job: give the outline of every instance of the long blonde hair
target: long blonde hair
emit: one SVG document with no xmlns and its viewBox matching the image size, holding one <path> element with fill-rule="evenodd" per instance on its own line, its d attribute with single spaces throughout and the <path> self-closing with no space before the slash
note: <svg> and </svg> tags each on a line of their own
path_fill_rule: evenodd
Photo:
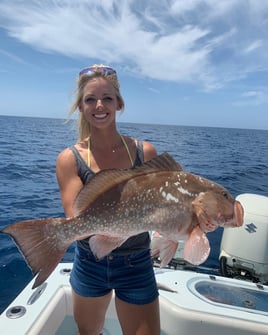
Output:
<svg viewBox="0 0 268 335">
<path fill-rule="evenodd" d="M 108 74 L 97 70 L 107 66 L 101 64 L 99 65 L 93 65 L 92 67 L 97 68 L 92 73 L 80 75 L 77 79 L 76 97 L 70 109 L 68 116 L 68 120 L 70 120 L 71 116 L 78 110 L 82 100 L 84 89 L 87 83 L 94 78 L 101 77 L 109 81 L 113 85 L 120 108 L 119 111 L 123 112 L 125 104 L 120 92 L 120 84 L 117 78 L 116 73 L 112 74 Z M 83 113 L 79 112 L 77 121 L 78 125 L 78 142 L 90 136 L 90 125 L 85 119 Z"/>
</svg>

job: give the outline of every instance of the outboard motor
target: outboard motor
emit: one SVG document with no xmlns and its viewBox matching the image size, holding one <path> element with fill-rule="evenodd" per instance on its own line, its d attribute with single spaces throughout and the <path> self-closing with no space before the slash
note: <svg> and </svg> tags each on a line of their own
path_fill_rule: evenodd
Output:
<svg viewBox="0 0 268 335">
<path fill-rule="evenodd" d="M 228 277 L 242 278 L 247 280 L 251 280 L 255 282 L 268 283 L 268 197 L 262 195 L 250 194 L 241 194 L 236 198 L 242 205 L 244 209 L 244 222 L 241 227 L 229 229 L 229 228 L 224 229 L 222 238 L 219 258 L 221 274 Z"/>
</svg>

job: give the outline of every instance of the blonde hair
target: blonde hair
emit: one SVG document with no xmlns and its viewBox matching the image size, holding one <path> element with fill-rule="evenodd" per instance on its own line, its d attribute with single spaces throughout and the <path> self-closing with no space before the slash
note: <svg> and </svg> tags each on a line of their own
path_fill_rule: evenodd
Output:
<svg viewBox="0 0 268 335">
<path fill-rule="evenodd" d="M 114 87 L 116 96 L 120 107 L 121 108 L 117 109 L 123 112 L 125 104 L 120 92 L 120 84 L 117 78 L 116 72 L 110 73 L 102 72 L 100 68 L 106 68 L 107 66 L 101 64 L 99 65 L 95 64 L 89 68 L 94 68 L 93 72 L 80 75 L 77 79 L 76 97 L 70 109 L 68 116 L 68 120 L 70 120 L 71 116 L 78 110 L 82 100 L 84 89 L 87 83 L 94 78 L 101 77 L 105 79 L 111 83 Z M 90 124 L 84 119 L 84 114 L 80 112 L 78 115 L 78 121 L 77 119 L 78 127 L 78 142 L 90 136 Z"/>
</svg>

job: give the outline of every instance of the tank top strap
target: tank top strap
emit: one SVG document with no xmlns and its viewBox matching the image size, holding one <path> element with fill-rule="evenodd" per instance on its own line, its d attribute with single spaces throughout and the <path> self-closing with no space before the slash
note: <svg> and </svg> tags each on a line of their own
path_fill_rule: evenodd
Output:
<svg viewBox="0 0 268 335">
<path fill-rule="evenodd" d="M 74 155 L 76 161 L 77 169 L 78 176 L 79 176 L 83 184 L 86 184 L 95 174 L 87 165 L 83 158 L 81 156 L 79 152 L 75 146 L 70 147 Z"/>
<path fill-rule="evenodd" d="M 89 182 L 89 181 L 95 174 L 87 165 L 86 163 L 75 146 L 70 147 L 74 155 L 76 161 L 77 169 L 78 176 L 79 176 L 83 184 L 85 184 Z M 143 141 L 137 141 L 137 152 L 135 160 L 133 167 L 136 167 L 142 165 L 144 161 L 143 145 Z"/>
<path fill-rule="evenodd" d="M 144 162 L 144 158 L 143 145 L 143 141 L 139 141 L 138 139 L 137 144 L 137 152 L 134 164 L 133 168 L 134 167 L 136 167 L 142 165 Z"/>
</svg>

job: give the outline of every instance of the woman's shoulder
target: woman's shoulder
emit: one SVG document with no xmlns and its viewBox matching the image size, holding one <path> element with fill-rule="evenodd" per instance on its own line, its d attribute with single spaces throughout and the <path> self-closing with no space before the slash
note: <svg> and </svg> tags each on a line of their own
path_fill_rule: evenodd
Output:
<svg viewBox="0 0 268 335">
<path fill-rule="evenodd" d="M 85 149 L 85 145 L 84 141 L 77 143 L 70 147 L 65 148 L 65 149 L 60 152 L 57 158 L 57 162 L 63 162 L 61 163 L 68 162 L 75 162 L 75 152 L 78 152 L 81 156 Z"/>
<path fill-rule="evenodd" d="M 69 147 L 67 148 L 66 148 L 58 154 L 56 162 L 56 165 L 57 169 L 70 169 L 71 167 L 75 167 L 76 163 L 74 153 L 73 155 L 73 150 Z"/>
<path fill-rule="evenodd" d="M 58 154 L 57 161 L 63 162 L 67 160 L 67 161 L 71 158 L 73 157 L 73 152 L 71 148 L 69 147 L 63 150 Z"/>
<path fill-rule="evenodd" d="M 145 141 L 143 141 L 143 149 L 144 157 L 144 161 L 148 161 L 156 157 L 157 156 L 157 152 L 156 149 L 152 143 Z"/>
<path fill-rule="evenodd" d="M 156 149 L 152 143 L 138 139 L 134 139 L 130 137 L 125 137 L 127 141 L 127 143 L 134 144 L 134 148 L 140 150 L 142 150 L 144 159 L 144 161 L 148 161 L 156 157 L 157 156 L 157 152 Z"/>
</svg>

